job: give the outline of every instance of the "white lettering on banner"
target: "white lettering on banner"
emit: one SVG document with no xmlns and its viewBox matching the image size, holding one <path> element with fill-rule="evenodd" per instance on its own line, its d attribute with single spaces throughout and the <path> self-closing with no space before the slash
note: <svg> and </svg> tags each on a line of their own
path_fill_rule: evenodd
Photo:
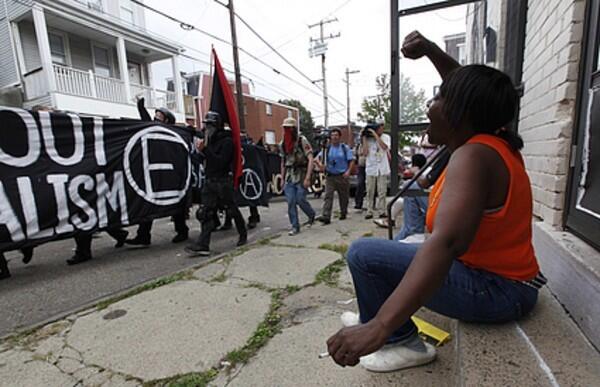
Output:
<svg viewBox="0 0 600 387">
<path fill-rule="evenodd" d="M 81 230 L 88 231 L 94 228 L 97 222 L 96 212 L 91 208 L 89 203 L 83 199 L 79 193 L 79 187 L 83 185 L 84 189 L 91 192 L 94 190 L 94 181 L 90 176 L 84 175 L 78 175 L 69 181 L 69 188 L 68 190 L 71 201 L 78 207 L 83 210 L 87 217 L 87 221 L 83 222 L 78 214 L 73 214 L 70 218 L 75 227 Z"/>
<path fill-rule="evenodd" d="M 244 198 L 250 201 L 259 199 L 262 195 L 263 191 L 263 184 L 261 180 L 259 175 L 253 170 L 249 168 L 245 168 L 242 173 L 242 177 L 240 187 L 240 192 Z"/>
<path fill-rule="evenodd" d="M 192 176 L 191 187 L 193 187 L 196 189 L 201 189 L 203 186 L 205 177 L 204 174 L 204 166 L 201 164 L 196 164 L 197 169 L 192 169 Z"/>
<path fill-rule="evenodd" d="M 73 154 L 69 157 L 63 157 L 59 155 L 55 146 L 54 135 L 52 129 L 50 116 L 50 112 L 38 112 L 43 136 L 47 154 L 55 163 L 65 166 L 71 166 L 83 161 L 85 146 L 81 119 L 77 116 L 73 114 L 68 114 L 72 123 L 74 139 L 74 149 Z"/>
<path fill-rule="evenodd" d="M 104 173 L 100 173 L 96 175 L 97 210 L 98 213 L 99 227 L 106 227 L 108 223 L 107 215 L 106 202 L 108 202 L 113 211 L 117 212 L 120 207 L 121 213 L 121 223 L 125 225 L 129 224 L 127 207 L 126 192 L 122 171 L 115 171 L 113 177 L 113 183 L 112 188 L 107 184 Z"/>
<path fill-rule="evenodd" d="M 11 241 L 16 242 L 21 241 L 25 239 L 24 233 L 16 215 L 9 201 L 5 191 L 4 186 L 0 180 L 0 225 L 4 225 L 8 230 L 11 236 Z"/>
<path fill-rule="evenodd" d="M 146 201 L 159 206 L 166 206 L 178 203 L 186 194 L 188 189 L 191 177 L 191 164 L 189 156 L 187 162 L 187 173 L 185 185 L 181 190 L 153 191 L 151 179 L 151 172 L 156 170 L 171 171 L 175 174 L 181 173 L 174 170 L 173 164 L 167 163 L 150 163 L 147 145 L 149 140 L 161 141 L 179 144 L 189 153 L 189 148 L 187 143 L 176 133 L 160 126 L 151 126 L 140 131 L 130 138 L 125 148 L 123 159 L 125 173 L 127 180 L 136 193 Z M 133 175 L 130 163 L 130 155 L 134 147 L 138 144 L 138 140 L 142 149 L 142 169 L 141 173 L 145 184 L 145 190 L 141 189 Z"/>
<path fill-rule="evenodd" d="M 55 231 L 57 234 L 68 233 L 74 230 L 73 226 L 69 222 L 69 217 L 67 195 L 65 186 L 68 180 L 68 175 L 64 174 L 57 174 L 53 175 L 48 175 L 47 178 L 48 183 L 52 184 L 53 186 L 55 196 L 57 212 L 57 217 L 59 221 L 58 226 L 56 226 Z"/>
<path fill-rule="evenodd" d="M 27 131 L 28 143 L 28 150 L 26 155 L 21 157 L 16 157 L 4 152 L 0 147 L 0 162 L 13 167 L 26 167 L 36 162 L 40 156 L 41 146 L 40 136 L 38 130 L 35 120 L 29 112 L 21 109 L 11 108 L 3 108 L 0 112 L 5 111 L 10 111 L 18 115 L 21 119 Z"/>
<path fill-rule="evenodd" d="M 37 239 L 49 237 L 54 235 L 54 228 L 50 228 L 40 231 L 36 204 L 30 178 L 28 177 L 18 177 L 17 182 L 25 220 L 27 238 L 32 239 Z"/>
<path fill-rule="evenodd" d="M 99 117 L 94 117 L 94 123 L 95 155 L 98 166 L 103 166 L 107 164 L 106 159 L 104 147 L 104 142 L 103 135 L 104 137 L 103 124 L 103 119 Z"/>
</svg>

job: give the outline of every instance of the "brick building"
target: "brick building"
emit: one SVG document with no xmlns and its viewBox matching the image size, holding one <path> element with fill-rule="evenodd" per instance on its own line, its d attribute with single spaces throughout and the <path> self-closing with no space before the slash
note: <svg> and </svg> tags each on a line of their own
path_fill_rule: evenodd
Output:
<svg viewBox="0 0 600 387">
<path fill-rule="evenodd" d="M 299 123 L 299 111 L 297 108 L 256 96 L 252 95 L 248 82 L 242 82 L 242 90 L 244 101 L 244 112 L 246 128 L 248 134 L 256 143 L 262 139 L 266 144 L 275 144 L 282 140 L 283 132 L 281 125 L 284 119 L 288 117 L 294 117 Z M 195 96 L 195 108 L 196 122 L 201 122 L 202 118 L 209 109 L 210 103 L 210 95 L 212 84 L 212 75 L 200 72 L 181 75 L 185 84 L 183 88 L 186 95 Z M 234 81 L 229 79 L 229 84 L 235 96 L 237 95 L 235 89 Z M 192 121 L 187 123 L 194 124 Z"/>
</svg>

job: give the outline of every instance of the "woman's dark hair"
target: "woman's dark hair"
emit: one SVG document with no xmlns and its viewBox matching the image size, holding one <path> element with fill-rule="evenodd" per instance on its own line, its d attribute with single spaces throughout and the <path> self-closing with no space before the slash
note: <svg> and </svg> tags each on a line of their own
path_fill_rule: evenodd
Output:
<svg viewBox="0 0 600 387">
<path fill-rule="evenodd" d="M 514 150 L 520 150 L 523 146 L 523 139 L 515 132 L 506 127 L 515 117 L 518 100 L 518 96 L 509 76 L 502 72 L 491 67 L 483 65 L 468 65 L 453 70 L 443 82 L 440 88 L 440 94 L 444 99 L 444 114 L 452 127 L 457 128 L 465 124 L 477 133 L 491 134 L 503 138 Z"/>
<path fill-rule="evenodd" d="M 427 160 L 426 157 L 422 154 L 418 153 L 420 154 L 414 154 L 411 158 L 411 162 L 412 166 L 418 166 L 416 167 L 421 168 L 426 164 Z"/>
</svg>

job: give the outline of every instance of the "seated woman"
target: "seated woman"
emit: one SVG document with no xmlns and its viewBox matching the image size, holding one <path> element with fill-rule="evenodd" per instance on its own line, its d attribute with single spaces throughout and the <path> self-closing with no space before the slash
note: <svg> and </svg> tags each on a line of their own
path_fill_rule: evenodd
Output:
<svg viewBox="0 0 600 387">
<path fill-rule="evenodd" d="M 452 318 L 479 323 L 500 323 L 516 320 L 530 312 L 537 301 L 539 287 L 544 284 L 532 246 L 532 197 L 530 184 L 519 149 L 524 145 L 518 134 L 504 128 L 514 117 L 518 99 L 510 78 L 502 72 L 483 65 L 460 66 L 435 45 L 415 31 L 405 38 L 402 51 L 407 58 L 415 59 L 425 56 L 431 60 L 443 79 L 440 91 L 429 108 L 429 138 L 432 143 L 445 145 L 452 153 L 448 166 L 436 183 L 430 195 L 426 225 L 431 234 L 422 246 L 375 239 L 360 239 L 351 245 L 347 257 L 357 296 L 360 316 L 348 312 L 342 315 L 343 328 L 327 340 L 328 350 L 336 363 L 342 366 L 353 366 L 359 363 L 370 371 L 387 372 L 428 363 L 436 357 L 434 348 L 420 339 L 410 316 L 423 306 Z"/>
</svg>

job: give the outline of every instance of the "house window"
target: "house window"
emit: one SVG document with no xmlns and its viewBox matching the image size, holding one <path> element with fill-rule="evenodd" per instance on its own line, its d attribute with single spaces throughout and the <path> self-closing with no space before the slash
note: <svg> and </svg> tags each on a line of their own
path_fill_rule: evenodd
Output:
<svg viewBox="0 0 600 387">
<path fill-rule="evenodd" d="M 268 144 L 276 144 L 276 142 L 275 131 L 271 130 L 266 130 L 265 133 L 265 143 Z"/>
<path fill-rule="evenodd" d="M 57 64 L 67 65 L 67 57 L 66 53 L 65 40 L 63 36 L 58 34 L 53 33 L 49 33 L 49 42 L 50 46 L 51 56 L 53 63 L 59 63 Z"/>
<path fill-rule="evenodd" d="M 266 106 L 266 114 L 270 116 L 272 115 L 272 105 L 267 103 L 265 106 Z"/>
<path fill-rule="evenodd" d="M 293 118 L 293 112 L 292 110 L 288 110 L 288 118 Z"/>
<path fill-rule="evenodd" d="M 129 0 L 120 0 L 120 11 L 121 19 L 126 22 L 131 24 L 135 24 L 133 3 Z"/>
<path fill-rule="evenodd" d="M 106 77 L 110 77 L 111 75 L 110 57 L 110 53 L 107 48 L 101 47 L 94 45 L 93 48 L 94 70 L 96 74 L 102 76 Z"/>
<path fill-rule="evenodd" d="M 465 65 L 466 63 L 466 56 L 465 43 L 459 43 L 461 44 L 457 44 L 458 54 L 458 61 L 461 65 Z"/>
<path fill-rule="evenodd" d="M 244 103 L 243 105 L 243 109 L 244 115 L 247 115 L 248 113 L 247 109 L 247 105 Z"/>
</svg>

